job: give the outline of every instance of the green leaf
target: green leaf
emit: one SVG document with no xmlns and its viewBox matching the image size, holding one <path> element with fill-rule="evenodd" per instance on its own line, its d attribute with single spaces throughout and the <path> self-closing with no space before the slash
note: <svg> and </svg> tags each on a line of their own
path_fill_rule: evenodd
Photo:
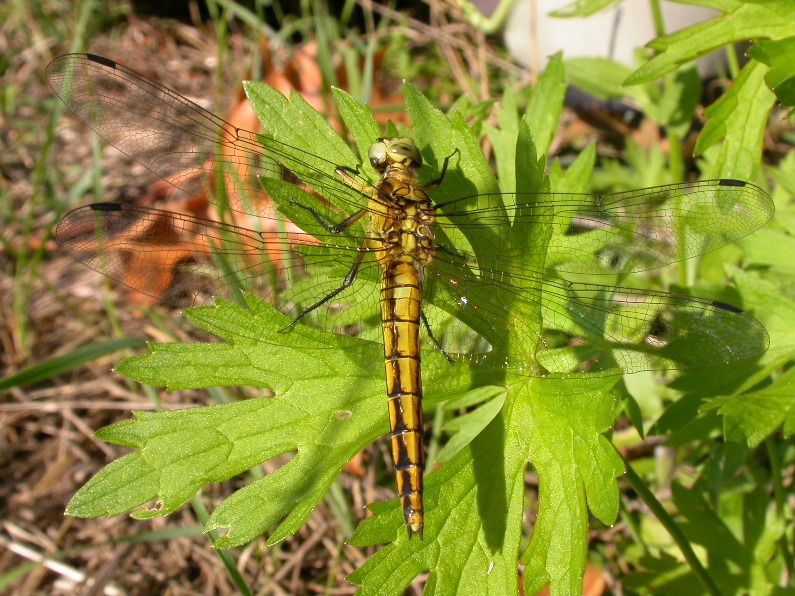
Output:
<svg viewBox="0 0 795 596">
<path fill-rule="evenodd" d="M 723 430 L 727 439 L 745 443 L 750 447 L 756 447 L 775 430 L 783 425 L 783 435 L 789 438 L 795 431 L 795 410 L 792 395 L 793 373 L 791 369 L 776 378 L 774 382 L 758 390 L 715 399 L 705 406 L 704 411 L 715 411 L 723 416 Z M 746 272 L 734 267 L 727 267 L 730 276 L 743 296 L 745 307 L 756 315 L 770 332 L 770 349 L 759 359 L 758 366 L 762 368 L 748 378 L 744 386 L 746 388 L 764 379 L 769 373 L 789 364 L 795 357 L 795 333 L 792 328 L 791 322 L 795 316 L 795 302 L 772 281 L 761 278 L 758 273 Z"/>
<path fill-rule="evenodd" d="M 770 347 L 759 359 L 759 363 L 768 373 L 786 365 L 795 358 L 795 329 L 791 323 L 795 318 L 795 302 L 786 294 L 781 291 L 781 287 L 770 280 L 762 278 L 758 273 L 744 271 L 732 266 L 727 266 L 728 275 L 743 297 L 744 307 L 755 315 L 768 331 L 770 338 Z"/>
<path fill-rule="evenodd" d="M 407 112 L 413 127 L 413 137 L 424 157 L 424 161 L 432 173 L 429 179 L 436 177 L 445 159 L 449 158 L 448 170 L 443 184 L 429 193 L 436 204 L 458 200 L 461 206 L 467 205 L 469 198 L 479 197 L 478 207 L 502 207 L 500 189 L 477 139 L 459 112 L 454 112 L 449 119 L 436 108 L 412 85 L 404 83 L 404 92 Z M 469 230 L 466 235 L 475 248 L 479 245 L 493 245 L 499 232 L 496 225 Z M 501 225 L 508 225 L 508 217 L 506 212 Z M 490 202 L 483 201 L 484 194 Z"/>
<path fill-rule="evenodd" d="M 544 172 L 546 160 L 544 155 L 538 155 L 538 149 L 532 127 L 526 114 L 519 125 L 515 151 L 516 157 L 515 171 L 516 175 L 516 190 L 520 193 L 534 194 L 547 190 L 548 184 L 545 184 Z M 543 268 L 543 263 L 538 264 Z M 548 239 L 544 241 L 548 245 Z"/>
<path fill-rule="evenodd" d="M 546 154 L 557 131 L 557 127 L 562 109 L 566 86 L 564 80 L 564 71 L 561 51 L 551 57 L 544 70 L 533 87 L 528 107 L 525 115 L 536 142 L 536 152 L 540 155 Z"/>
<path fill-rule="evenodd" d="M 475 438 L 497 415 L 501 410 L 505 401 L 506 393 L 505 388 L 499 387 L 484 386 L 473 390 L 446 404 L 445 411 L 454 411 L 484 401 L 485 403 L 473 411 L 450 419 L 445 425 L 444 430 L 452 435 L 439 453 L 437 459 L 442 463 L 448 461 Z"/>
<path fill-rule="evenodd" d="M 144 518 L 171 513 L 206 483 L 223 481 L 280 454 L 293 453 L 293 458 L 278 471 L 234 494 L 215 510 L 206 529 L 225 529 L 226 535 L 216 545 L 226 547 L 246 543 L 279 522 L 274 541 L 299 528 L 343 465 L 359 450 L 386 430 L 379 345 L 369 342 L 321 334 L 302 327 L 290 333 L 290 345 L 276 347 L 275 337 L 284 323 L 262 304 L 258 313 L 222 301 L 217 307 L 201 309 L 200 321 L 207 330 L 223 328 L 229 344 L 182 344 L 152 345 L 152 353 L 129 359 L 119 366 L 119 372 L 145 383 L 176 388 L 235 384 L 270 388 L 276 396 L 213 407 L 154 413 L 137 412 L 135 420 L 121 422 L 96 433 L 100 439 L 140 450 L 107 466 L 73 497 L 67 513 L 81 517 L 116 514 L 156 500 L 155 509 L 138 509 L 134 517 Z M 254 342 L 249 333 L 237 337 L 230 330 L 242 325 L 244 329 L 262 329 L 262 341 Z"/>
<path fill-rule="evenodd" d="M 291 93 L 289 101 L 278 91 L 262 83 L 247 81 L 244 86 L 247 97 L 263 126 L 264 131 L 283 143 L 296 147 L 312 146 L 316 155 L 322 155 L 324 164 L 335 164 L 339 166 L 355 167 L 358 163 L 350 149 L 334 130 L 325 118 L 316 111 L 297 93 Z M 303 170 L 307 164 L 298 164 L 298 169 Z"/>
<path fill-rule="evenodd" d="M 582 150 L 564 173 L 557 157 L 550 168 L 549 181 L 550 187 L 553 192 L 561 192 L 582 193 L 586 191 L 595 164 L 596 152 L 596 145 L 592 143 Z"/>
<path fill-rule="evenodd" d="M 708 554 L 710 576 L 716 581 L 721 593 L 735 593 L 739 590 L 753 593 L 766 592 L 768 587 L 765 569 L 768 565 L 776 541 L 780 539 L 784 530 L 784 523 L 771 507 L 764 487 L 758 487 L 749 493 L 741 495 L 729 494 L 723 496 L 720 508 L 715 508 L 705 499 L 699 486 L 688 489 L 675 482 L 671 487 L 676 507 L 684 520 L 681 526 L 691 542 L 704 548 Z M 742 528 L 742 534 L 738 533 L 737 528 Z"/>
<path fill-rule="evenodd" d="M 765 68 L 757 62 L 751 62 L 744 67 L 740 75 L 734 82 L 732 86 L 720 99 L 705 110 L 708 122 L 699 136 L 695 149 L 696 155 L 701 155 L 710 147 L 719 141 L 724 141 L 710 176 L 718 178 L 733 178 L 743 180 L 752 180 L 756 178 L 761 159 L 762 141 L 769 111 L 776 99 L 764 84 Z"/>
<path fill-rule="evenodd" d="M 137 412 L 135 420 L 118 423 L 96 433 L 99 439 L 140 450 L 108 465 L 73 497 L 67 513 L 81 517 L 118 514 L 155 500 L 156 508 L 136 510 L 134 517 L 142 519 L 169 514 L 192 497 L 204 484 L 227 479 L 278 455 L 293 453 L 292 459 L 277 471 L 233 494 L 214 511 L 205 530 L 223 530 L 226 535 L 215 543 L 223 548 L 244 544 L 276 525 L 268 543 L 275 543 L 299 529 L 344 464 L 361 449 L 386 431 L 386 410 L 383 395 L 382 349 L 377 343 L 320 333 L 304 326 L 293 329 L 287 342 L 280 333 L 285 321 L 260 302 L 250 299 L 249 305 L 259 304 L 254 313 L 226 302 L 188 312 L 191 318 L 208 330 L 223 329 L 229 344 L 153 344 L 151 353 L 126 360 L 117 370 L 130 378 L 171 389 L 235 384 L 269 388 L 276 396 L 205 408 L 153 413 Z M 442 358 L 429 356 L 425 372 L 428 383 L 439 383 L 442 378 L 450 391 L 463 391 L 468 382 L 463 367 L 437 366 Z M 251 338 L 251 328 L 263 332 L 258 341 Z M 426 404 L 435 403 L 431 394 Z"/>
<path fill-rule="evenodd" d="M 747 55 L 751 58 L 767 65 L 770 69 L 765 78 L 766 84 L 774 93 L 783 106 L 790 107 L 795 106 L 795 35 L 787 38 L 774 41 L 766 40 L 756 40 L 749 49 Z"/>
<path fill-rule="evenodd" d="M 529 437 L 530 460 L 539 475 L 539 512 L 530 545 L 521 560 L 525 565 L 525 593 L 534 594 L 551 581 L 551 593 L 579 593 L 582 588 L 577 572 L 584 568 L 587 545 L 588 510 L 606 525 L 613 525 L 618 511 L 618 489 L 614 479 L 624 472 L 623 463 L 610 442 L 601 434 L 612 426 L 614 401 L 610 389 L 617 379 L 589 379 L 577 387 L 567 387 L 568 379 L 542 388 L 532 387 L 533 392 L 543 392 L 542 397 L 531 405 L 533 425 Z M 567 533 L 559 530 L 564 527 L 568 528 Z"/>
<path fill-rule="evenodd" d="M 511 384 L 504 408 L 470 444 L 443 467 L 427 477 L 426 490 L 428 505 L 426 532 L 439 536 L 435 542 L 411 543 L 403 535 L 398 511 L 378 506 L 370 506 L 375 515 L 361 524 L 350 543 L 362 546 L 380 544 L 398 533 L 397 540 L 377 553 L 348 579 L 362 586 L 364 593 L 389 593 L 402 591 L 416 575 L 429 568 L 434 571 L 429 589 L 439 593 L 514 593 L 516 589 L 515 561 L 509 556 L 519 548 L 524 492 L 524 474 L 528 459 L 539 473 L 540 486 L 538 519 L 530 546 L 523 556 L 526 594 L 551 582 L 552 593 L 579 593 L 587 543 L 587 508 L 607 525 L 614 522 L 618 508 L 618 491 L 615 478 L 623 472 L 622 461 L 603 434 L 612 424 L 613 400 L 610 390 L 616 379 L 595 378 L 584 375 L 572 378 L 521 379 Z"/>
<path fill-rule="evenodd" d="M 634 85 L 655 79 L 714 50 L 733 43 L 759 38 L 781 39 L 795 34 L 795 4 L 786 0 L 773 0 L 746 2 L 735 0 L 723 0 L 719 2 L 701 3 L 722 11 L 725 15 L 702 22 L 665 36 L 657 38 L 647 45 L 658 54 L 626 79 L 624 85 Z"/>
<path fill-rule="evenodd" d="M 438 203 L 483 194 L 499 193 L 499 189 L 496 179 L 486 160 L 478 141 L 457 111 L 449 119 L 431 104 L 417 89 L 407 82 L 404 86 L 406 109 L 413 127 L 413 138 L 425 159 L 426 167 L 431 173 L 429 179 L 437 177 L 445 158 L 451 157 L 448 172 L 443 184 L 431 193 Z"/>
<path fill-rule="evenodd" d="M 439 470 L 426 477 L 426 533 L 437 536 L 436 540 L 413 544 L 407 540 L 397 511 L 371 506 L 374 516 L 361 524 L 351 540 L 352 544 L 360 546 L 380 544 L 388 540 L 395 541 L 380 550 L 348 579 L 360 585 L 365 594 L 400 593 L 418 575 L 428 569 L 433 570 L 432 579 L 426 588 L 434 593 L 516 593 L 516 554 L 519 548 L 524 489 L 523 474 L 526 456 L 517 445 L 507 446 L 506 415 L 502 413 L 465 449 Z"/>
<path fill-rule="evenodd" d="M 518 130 L 520 119 L 516 97 L 508 88 L 500 101 L 495 107 L 495 116 L 499 127 L 494 127 L 484 122 L 484 132 L 491 143 L 494 151 L 497 177 L 502 192 L 515 192 L 516 172 L 516 130 Z"/>
<path fill-rule="evenodd" d="M 778 428 L 783 425 L 783 435 L 785 439 L 795 433 L 795 369 L 790 369 L 765 388 L 760 390 L 730 397 L 715 398 L 709 405 L 709 409 L 716 409 L 724 418 L 724 435 L 727 440 L 746 443 L 749 448 L 755 448 Z"/>
<path fill-rule="evenodd" d="M 340 89 L 332 88 L 333 100 L 346 127 L 351 134 L 356 143 L 360 162 L 367 165 L 369 161 L 368 151 L 373 141 L 381 135 L 379 127 L 369 110 L 364 107 L 352 97 Z"/>
<path fill-rule="evenodd" d="M 570 83 L 597 99 L 604 101 L 624 97 L 630 90 L 622 87 L 624 81 L 631 73 L 631 69 L 624 65 L 609 58 L 595 57 L 576 57 L 565 60 L 565 74 Z"/>
<path fill-rule="evenodd" d="M 654 121 L 666 127 L 671 131 L 677 133 L 681 139 L 686 135 L 692 124 L 696 108 L 700 102 L 702 83 L 700 76 L 694 67 L 681 69 L 667 78 L 663 93 L 654 113 Z"/>
<path fill-rule="evenodd" d="M 615 0 L 574 0 L 569 4 L 559 9 L 549 12 L 550 16 L 561 18 L 565 18 L 586 17 L 596 13 L 615 2 Z"/>
</svg>

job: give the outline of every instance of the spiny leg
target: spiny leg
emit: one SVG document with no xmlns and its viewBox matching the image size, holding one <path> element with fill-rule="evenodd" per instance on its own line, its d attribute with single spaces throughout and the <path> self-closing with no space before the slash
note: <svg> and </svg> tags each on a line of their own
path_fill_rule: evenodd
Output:
<svg viewBox="0 0 795 596">
<path fill-rule="evenodd" d="M 327 232 L 335 234 L 345 230 L 367 213 L 367 209 L 361 209 L 338 224 L 334 226 L 332 226 L 328 223 L 313 209 L 301 204 L 294 199 L 290 203 L 308 212 Z"/>
<path fill-rule="evenodd" d="M 432 180 L 425 184 L 422 188 L 424 190 L 430 190 L 440 185 L 444 178 L 447 170 L 450 159 L 459 152 L 459 148 L 455 148 L 451 154 L 445 157 L 441 171 L 439 175 L 436 179 Z"/>
<path fill-rule="evenodd" d="M 355 279 L 357 273 L 363 259 L 365 252 L 360 250 L 349 271 L 342 283 L 341 286 L 334 290 L 323 298 L 302 311 L 286 326 L 278 332 L 285 332 L 296 324 L 299 320 L 329 301 L 341 293 L 351 285 Z"/>
<path fill-rule="evenodd" d="M 364 256 L 364 251 L 360 249 L 354 262 L 340 287 L 336 289 L 323 298 L 301 312 L 284 328 L 279 331 L 282 332 L 286 331 L 296 324 L 302 318 L 334 298 L 341 293 L 351 285 L 355 279 L 356 274 Z M 328 232 L 334 234 L 341 232 L 357 221 L 368 212 L 366 209 L 361 209 L 338 224 L 334 226 L 329 225 L 315 210 L 299 203 L 294 200 L 291 203 L 305 210 Z"/>
<path fill-rule="evenodd" d="M 421 320 L 435 349 L 441 353 L 450 364 L 454 364 L 454 360 L 447 354 L 435 337 L 426 318 L 424 310 L 420 312 Z"/>
</svg>

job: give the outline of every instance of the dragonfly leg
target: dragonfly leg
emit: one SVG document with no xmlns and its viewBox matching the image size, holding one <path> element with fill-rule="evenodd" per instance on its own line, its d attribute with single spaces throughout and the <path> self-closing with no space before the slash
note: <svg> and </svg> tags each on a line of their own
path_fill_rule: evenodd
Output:
<svg viewBox="0 0 795 596">
<path fill-rule="evenodd" d="M 430 190 L 440 185 L 444 178 L 448 167 L 449 161 L 452 157 L 459 153 L 459 149 L 455 148 L 451 154 L 445 157 L 441 171 L 437 179 L 432 180 L 425 184 L 422 188 L 424 190 Z"/>
<path fill-rule="evenodd" d="M 434 249 L 437 253 L 441 253 L 462 259 L 464 258 L 471 259 L 471 256 L 469 257 L 453 250 L 446 246 L 440 245 L 435 245 Z"/>
<path fill-rule="evenodd" d="M 355 278 L 365 253 L 360 250 L 348 273 L 340 286 L 312 305 L 302 311 L 285 327 L 279 331 L 280 333 L 286 331 L 292 327 L 302 318 L 340 294 L 352 284 Z"/>
<path fill-rule="evenodd" d="M 351 175 L 359 174 L 358 169 L 355 169 L 347 167 L 337 167 L 334 172 L 349 186 L 366 197 L 372 197 L 376 191 L 374 186 L 364 185 Z"/>
<path fill-rule="evenodd" d="M 421 320 L 435 349 L 441 353 L 450 364 L 454 364 L 454 360 L 446 353 L 440 344 L 436 339 L 432 332 L 429 324 L 425 315 L 424 311 L 420 311 Z"/>
<path fill-rule="evenodd" d="M 352 179 L 352 177 L 360 174 L 359 167 L 339 166 L 335 169 L 335 173 L 339 176 L 343 178 L 348 182 L 348 179 Z M 358 183 L 355 183 L 355 186 L 363 186 Z"/>
<path fill-rule="evenodd" d="M 335 226 L 332 226 L 320 217 L 314 209 L 303 205 L 294 200 L 291 203 L 309 212 L 318 223 L 327 231 L 331 233 L 338 233 L 346 229 L 361 218 L 367 211 L 364 209 L 359 210 Z"/>
</svg>

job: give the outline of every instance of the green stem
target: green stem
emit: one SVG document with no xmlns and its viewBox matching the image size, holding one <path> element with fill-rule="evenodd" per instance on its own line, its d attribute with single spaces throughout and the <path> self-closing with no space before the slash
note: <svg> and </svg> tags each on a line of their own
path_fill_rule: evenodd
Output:
<svg viewBox="0 0 795 596">
<path fill-rule="evenodd" d="M 237 568 L 236 562 L 228 550 L 215 549 L 215 552 L 228 572 L 233 583 L 239 591 L 239 593 L 245 596 L 250 596 L 251 593 L 245 581 Z M 202 525 L 206 526 L 209 516 L 207 511 L 198 494 L 191 499 L 191 504 L 194 512 Z M 217 531 L 210 531 L 206 533 L 213 542 L 219 538 Z"/>
<path fill-rule="evenodd" d="M 776 442 L 769 437 L 765 441 L 765 445 L 771 469 L 771 478 L 773 486 L 773 494 L 776 505 L 776 510 L 779 516 L 786 518 L 785 514 L 787 505 L 786 498 L 782 481 L 782 471 Z M 779 542 L 784 562 L 790 578 L 790 586 L 795 578 L 795 562 L 787 540 L 787 534 L 783 533 Z"/>
<path fill-rule="evenodd" d="M 665 35 L 665 29 L 661 9 L 659 0 L 650 0 L 650 7 L 654 26 L 655 36 L 658 37 Z"/>
<path fill-rule="evenodd" d="M 737 55 L 734 46 L 731 44 L 727 44 L 724 49 L 725 54 L 728 67 L 729 75 L 731 80 L 735 80 L 738 76 L 740 71 L 740 67 L 737 59 Z"/>
<path fill-rule="evenodd" d="M 667 531 L 680 549 L 691 570 L 696 576 L 708 594 L 719 596 L 721 593 L 697 557 L 684 533 L 646 485 L 626 460 L 624 460 L 627 481 Z"/>
</svg>

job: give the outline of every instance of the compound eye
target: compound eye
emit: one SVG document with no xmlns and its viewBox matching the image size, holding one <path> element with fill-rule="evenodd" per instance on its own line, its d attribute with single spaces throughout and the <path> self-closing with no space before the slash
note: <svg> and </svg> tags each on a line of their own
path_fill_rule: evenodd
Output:
<svg viewBox="0 0 795 596">
<path fill-rule="evenodd" d="M 387 144 L 385 139 L 379 139 L 378 141 L 370 146 L 368 153 L 368 157 L 372 166 L 375 168 L 385 163 L 387 159 Z"/>
</svg>

